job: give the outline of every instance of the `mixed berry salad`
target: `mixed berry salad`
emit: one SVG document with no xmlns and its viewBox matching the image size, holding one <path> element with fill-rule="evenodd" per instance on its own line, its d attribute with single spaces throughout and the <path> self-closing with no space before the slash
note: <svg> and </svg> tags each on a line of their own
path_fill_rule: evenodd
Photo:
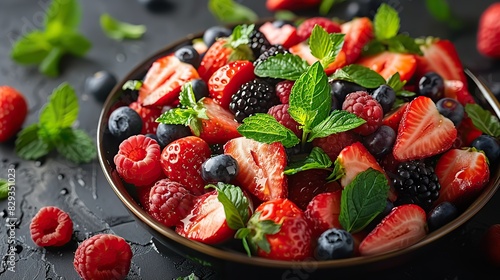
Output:
<svg viewBox="0 0 500 280">
<path fill-rule="evenodd" d="M 114 159 L 117 171 L 124 182 L 134 185 L 141 207 L 155 219 L 185 238 L 208 244 L 235 244 L 234 239 L 241 239 L 240 249 L 245 254 L 273 259 L 299 261 L 307 259 L 327 260 L 379 254 L 402 249 L 417 243 L 430 233 L 458 217 L 477 196 L 490 179 L 490 168 L 498 159 L 500 151 L 496 138 L 500 129 L 498 119 L 477 104 L 469 92 L 462 65 L 452 42 L 438 38 L 413 38 L 399 32 L 399 16 L 393 8 L 383 3 L 373 19 L 357 18 L 344 22 L 318 17 L 292 22 L 276 20 L 257 25 L 244 24 L 229 28 L 217 26 L 208 29 L 202 37 L 154 61 L 143 80 L 126 82 L 123 90 L 137 92 L 137 98 L 128 104 L 115 108 L 109 116 L 108 129 L 120 144 Z"/>
</svg>

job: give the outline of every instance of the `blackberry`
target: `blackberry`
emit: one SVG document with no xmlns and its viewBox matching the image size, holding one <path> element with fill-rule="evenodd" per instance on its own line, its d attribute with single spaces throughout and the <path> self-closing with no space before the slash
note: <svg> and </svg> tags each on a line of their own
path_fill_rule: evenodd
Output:
<svg viewBox="0 0 500 280">
<path fill-rule="evenodd" d="M 249 46 L 251 49 L 255 58 L 257 58 L 264 52 L 269 48 L 271 47 L 271 45 L 263 33 L 257 30 L 255 30 L 251 32 Z"/>
<path fill-rule="evenodd" d="M 272 45 L 265 51 L 253 62 L 254 66 L 255 67 L 259 65 L 261 63 L 266 60 L 270 57 L 275 56 L 278 54 L 285 54 L 290 52 L 280 44 L 275 44 L 273 45 Z"/>
<path fill-rule="evenodd" d="M 232 95 L 229 107 L 230 111 L 235 115 L 235 119 L 239 122 L 242 122 L 244 118 L 248 117 L 257 113 L 266 113 L 273 106 L 279 104 L 279 100 L 275 93 L 275 88 L 261 79 L 254 79 L 242 85 L 236 93 Z"/>
<path fill-rule="evenodd" d="M 433 167 L 428 165 L 422 161 L 410 161 L 408 162 L 404 162 L 398 165 L 397 173 L 393 181 L 394 183 L 394 187 L 398 194 L 398 197 L 394 203 L 396 206 L 404 204 L 417 204 L 427 211 L 431 209 L 433 202 L 439 197 L 440 186 L 437 175 L 435 173 Z"/>
</svg>

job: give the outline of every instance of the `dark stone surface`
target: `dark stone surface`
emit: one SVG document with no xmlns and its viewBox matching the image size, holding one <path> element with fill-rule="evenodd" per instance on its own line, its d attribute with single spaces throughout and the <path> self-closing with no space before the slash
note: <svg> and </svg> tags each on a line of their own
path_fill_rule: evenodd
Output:
<svg viewBox="0 0 500 280">
<path fill-rule="evenodd" d="M 15 168 L 16 179 L 15 236 L 18 251 L 15 256 L 15 274 L 7 270 L 7 213 L 8 205 L 6 200 L 0 202 L 1 219 L 0 234 L 0 279 L 78 279 L 72 263 L 77 244 L 91 235 L 102 232 L 110 232 L 124 237 L 132 246 L 134 257 L 128 279 L 173 279 L 194 272 L 203 279 L 222 279 L 214 272 L 168 252 L 158 253 L 150 234 L 135 222 L 108 185 L 97 160 L 91 163 L 77 166 L 54 154 L 41 161 L 35 162 L 21 160 L 13 152 L 13 143 L 0 144 L 0 177 L 6 178 L 8 168 Z M 83 12 L 81 32 L 92 40 L 93 49 L 82 59 L 68 58 L 63 61 L 62 74 L 59 78 L 47 78 L 38 73 L 36 69 L 17 65 L 8 57 L 12 44 L 23 33 L 41 27 L 42 17 L 50 0 L 0 0 L 0 85 L 10 85 L 24 93 L 29 102 L 29 114 L 24 126 L 37 121 L 39 112 L 52 90 L 64 81 L 68 81 L 77 91 L 81 108 L 78 125 L 95 138 L 99 114 L 102 104 L 85 92 L 83 86 L 86 78 L 98 70 L 108 70 L 120 79 L 133 67 L 152 53 L 189 33 L 199 32 L 218 23 L 206 8 L 206 1 L 192 0 L 170 1 L 166 9 L 153 13 L 140 4 L 138 0 L 105 0 L 81 1 Z M 487 279 L 498 279 L 500 271 L 485 264 L 478 246 L 480 238 L 489 225 L 500 222 L 500 194 L 497 194 L 472 221 L 425 254 L 395 267 L 366 277 L 380 279 Z M 480 56 L 475 49 L 475 35 L 478 16 L 492 1 L 447 1 L 453 3 L 453 10 L 467 25 L 460 31 L 453 31 L 430 17 L 423 6 L 422 1 L 410 0 L 389 0 L 402 14 L 402 30 L 413 36 L 430 35 L 453 39 L 465 65 L 476 73 L 488 83 L 500 82 L 500 69 L 498 62 Z M 38 248 L 29 237 L 29 222 L 39 208 L 47 205 L 58 206 L 69 213 L 74 222 L 74 234 L 72 242 L 63 248 L 55 249 Z M 148 31 L 142 40 L 118 42 L 105 37 L 99 26 L 99 15 L 106 12 L 121 20 L 147 26 Z M 262 18 L 272 15 L 264 9 L 264 0 L 239 1 L 257 11 Z M 307 273 L 297 271 L 281 275 L 281 279 L 311 279 Z M 246 279 L 240 274 L 234 278 Z"/>
</svg>

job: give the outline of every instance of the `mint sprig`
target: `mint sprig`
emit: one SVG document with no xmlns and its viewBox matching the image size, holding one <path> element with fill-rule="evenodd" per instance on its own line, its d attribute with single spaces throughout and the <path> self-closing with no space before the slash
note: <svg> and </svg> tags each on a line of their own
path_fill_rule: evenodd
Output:
<svg viewBox="0 0 500 280">
<path fill-rule="evenodd" d="M 268 114 L 258 113 L 250 117 L 244 119 L 242 124 L 237 129 L 239 133 L 260 142 L 269 144 L 276 142 L 281 142 L 285 148 L 289 148 L 294 146 L 298 144 L 300 140 L 292 131 L 281 124 L 272 116 Z"/>
<path fill-rule="evenodd" d="M 289 53 L 285 54 L 279 54 L 270 57 L 261 63 L 256 66 L 254 70 L 255 75 L 259 77 L 268 77 L 278 79 L 283 79 L 295 81 L 304 73 L 308 70 L 309 64 L 299 56 Z"/>
<path fill-rule="evenodd" d="M 213 188 L 217 190 L 218 199 L 223 205 L 227 223 L 230 228 L 236 230 L 240 229 L 245 227 L 247 222 L 249 218 L 249 202 L 247 198 L 239 187 L 229 184 L 220 182 L 215 185 L 211 184 L 206 186 L 205 188 Z"/>
<path fill-rule="evenodd" d="M 120 41 L 126 39 L 138 39 L 142 37 L 147 30 L 146 26 L 142 25 L 137 25 L 117 20 L 110 15 L 106 13 L 100 16 L 100 24 L 101 28 L 106 35 L 110 38 Z"/>
<path fill-rule="evenodd" d="M 57 149 L 60 154 L 69 160 L 76 163 L 87 163 L 93 160 L 96 156 L 96 149 L 95 144 L 91 138 L 83 131 L 72 127 L 73 123 L 77 120 L 79 109 L 78 102 L 78 98 L 73 88 L 68 83 L 64 83 L 57 87 L 50 96 L 47 103 L 42 110 L 39 117 L 39 122 L 28 126 L 19 133 L 15 143 L 15 151 L 21 158 L 29 160 L 36 160 L 49 154 L 53 149 Z"/>
<path fill-rule="evenodd" d="M 325 137 L 334 134 L 350 130 L 360 126 L 366 122 L 364 119 L 358 117 L 354 114 L 347 111 L 341 110 L 335 110 L 330 113 L 331 114 L 316 126 L 312 128 L 309 136 L 307 141 L 310 142 L 315 139 Z"/>
<path fill-rule="evenodd" d="M 465 105 L 465 111 L 467 115 L 472 121 L 473 124 L 484 133 L 491 136 L 496 137 L 500 137 L 500 120 L 489 111 L 483 108 L 477 104 L 469 104 L 471 103 Z"/>
<path fill-rule="evenodd" d="M 378 171 L 371 168 L 359 173 L 352 182 L 347 185 L 342 191 L 341 202 L 341 208 L 339 216 L 339 221 L 344 229 L 349 232 L 354 233 L 360 231 L 374 219 L 378 214 L 382 212 L 386 205 L 387 196 L 389 189 L 389 185 L 385 175 Z"/>
<path fill-rule="evenodd" d="M 208 7 L 211 13 L 220 21 L 226 23 L 250 22 L 254 22 L 258 19 L 258 15 L 254 11 L 247 7 L 232 0 L 209 0 Z"/>
<path fill-rule="evenodd" d="M 137 80 L 129 80 L 125 82 L 122 87 L 122 90 L 131 90 L 133 91 L 140 90 L 143 84 L 143 81 Z"/>
<path fill-rule="evenodd" d="M 288 175 L 292 175 L 302 171 L 313 169 L 324 169 L 329 168 L 332 164 L 332 162 L 328 155 L 319 147 L 313 147 L 310 154 L 303 160 L 289 164 L 285 169 L 284 174 Z"/>
<path fill-rule="evenodd" d="M 339 33 L 329 33 L 319 25 L 315 25 L 311 33 L 310 40 L 310 46 L 311 54 L 315 57 L 319 59 L 323 68 L 327 68 L 329 64 L 335 61 L 336 57 L 342 48 L 343 47 L 345 34 Z"/>
<path fill-rule="evenodd" d="M 337 80 L 342 80 L 355 83 L 366 88 L 376 88 L 381 85 L 386 84 L 386 81 L 380 74 L 369 68 L 361 65 L 355 64 L 351 64 L 337 70 L 330 76 L 330 79 Z"/>
<path fill-rule="evenodd" d="M 232 51 L 229 57 L 229 61 L 244 60 L 254 60 L 254 56 L 252 51 L 249 45 L 252 32 L 256 29 L 254 24 L 247 25 L 243 24 L 241 25 L 237 25 L 233 30 L 231 34 L 228 38 L 227 42 L 225 46 L 231 48 Z"/>
<path fill-rule="evenodd" d="M 8 181 L 4 179 L 0 178 L 0 200 L 2 200 L 8 197 L 9 187 Z"/>
<path fill-rule="evenodd" d="M 395 9 L 388 5 L 384 3 L 379 8 L 376 13 L 374 17 L 374 31 L 376 39 L 380 41 L 386 40 L 391 38 L 397 35 L 399 31 L 400 25 L 400 19 L 398 13 Z"/>
</svg>

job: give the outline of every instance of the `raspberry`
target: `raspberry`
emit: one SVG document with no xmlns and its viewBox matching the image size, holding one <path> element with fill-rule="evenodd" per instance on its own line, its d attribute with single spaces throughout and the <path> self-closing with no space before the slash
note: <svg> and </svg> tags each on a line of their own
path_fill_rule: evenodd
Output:
<svg viewBox="0 0 500 280">
<path fill-rule="evenodd" d="M 131 265 L 132 253 L 130 245 L 121 237 L 111 234 L 98 234 L 82 242 L 76 250 L 73 264 L 76 271 L 83 280 L 100 280 L 125 279 L 128 274 Z"/>
<path fill-rule="evenodd" d="M 339 24 L 327 18 L 323 17 L 314 17 L 306 20 L 299 25 L 297 29 L 297 34 L 301 41 L 303 41 L 307 40 L 310 36 L 315 25 L 319 25 L 329 33 L 339 33 L 341 32 L 341 28 Z"/>
<path fill-rule="evenodd" d="M 358 135 L 350 131 L 345 131 L 347 132 L 343 132 L 332 134 L 326 137 L 321 138 L 317 138 L 313 140 L 313 146 L 321 148 L 330 158 L 333 161 L 335 161 L 341 150 L 346 147 L 360 140 Z"/>
<path fill-rule="evenodd" d="M 128 183 L 138 186 L 144 186 L 152 184 L 156 181 L 163 175 L 160 160 L 160 156 L 161 152 L 159 144 L 155 140 L 143 135 L 136 135 L 128 138 L 120 144 L 118 153 L 115 155 L 114 160 L 118 174 Z"/>
<path fill-rule="evenodd" d="M 42 207 L 33 218 L 30 225 L 30 229 L 31 237 L 36 245 L 43 247 L 54 246 L 62 246 L 69 242 L 72 236 L 73 230 L 73 223 L 69 215 L 59 208 L 52 206 L 48 206 L 46 207 Z"/>
<path fill-rule="evenodd" d="M 150 191 L 149 200 L 149 211 L 150 215 L 163 224 L 170 227 L 175 225 L 189 213 L 194 204 L 194 196 L 190 191 L 183 187 L 180 183 L 172 181 L 168 179 L 162 179 L 155 184 Z"/>
<path fill-rule="evenodd" d="M 128 106 L 137 112 L 141 118 L 143 123 L 141 134 L 146 134 L 150 133 L 152 134 L 156 134 L 156 131 L 159 124 L 156 120 L 162 113 L 162 109 L 159 107 L 144 107 L 138 102 L 133 102 Z"/>
<path fill-rule="evenodd" d="M 275 88 L 276 94 L 280 100 L 282 104 L 287 104 L 289 103 L 289 99 L 294 82 L 289 80 L 284 80 L 286 81 L 282 81 L 276 84 Z"/>
<path fill-rule="evenodd" d="M 357 91 L 347 95 L 342 105 L 342 109 L 350 112 L 365 120 L 367 122 L 362 125 L 354 129 L 353 131 L 361 135 L 366 136 L 372 133 L 377 130 L 380 126 L 382 122 L 383 114 L 383 110 L 380 104 L 371 96 L 365 91 Z"/>
<path fill-rule="evenodd" d="M 287 104 L 279 104 L 272 107 L 268 110 L 268 114 L 272 115 L 276 120 L 284 126 L 291 130 L 297 137 L 301 138 L 302 136 L 302 132 L 300 128 L 299 129 L 300 124 L 292 118 L 288 112 L 289 105 Z"/>
</svg>

